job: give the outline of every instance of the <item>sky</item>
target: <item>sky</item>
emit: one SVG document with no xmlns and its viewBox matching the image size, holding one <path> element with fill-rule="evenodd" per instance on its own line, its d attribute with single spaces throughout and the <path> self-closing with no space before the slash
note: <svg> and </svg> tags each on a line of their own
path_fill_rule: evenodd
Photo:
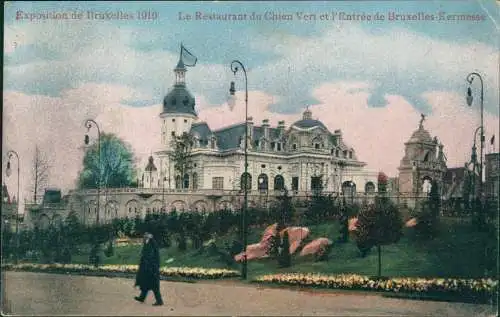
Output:
<svg viewBox="0 0 500 317">
<path fill-rule="evenodd" d="M 186 77 L 187 87 L 195 97 L 199 118 L 215 129 L 244 121 L 244 77 L 231 73 L 230 62 L 235 59 L 241 61 L 248 72 L 249 112 L 257 126 L 266 118 L 274 126 L 282 119 L 288 127 L 300 118 L 306 106 L 331 132 L 341 128 L 346 142 L 355 149 L 359 159 L 367 163 L 367 168 L 397 177 L 397 168 L 404 154 L 404 144 L 418 125 L 421 113 L 426 115 L 425 128 L 443 143 L 448 167 L 462 166 L 469 160 L 474 131 L 480 124 L 480 80 L 475 78 L 471 87 L 474 98 L 471 108 L 466 103 L 467 75 L 472 72 L 480 73 L 484 86 L 484 121 L 487 153 L 492 150 L 488 140 L 496 134 L 495 148 L 498 152 L 499 89 L 498 66 L 499 7 L 495 1 L 420 1 L 208 2 L 6 2 L 4 13 L 4 63 L 2 171 L 5 171 L 7 150 L 15 150 L 20 156 L 20 176 L 21 198 L 29 196 L 34 149 L 37 145 L 48 157 L 50 164 L 49 184 L 66 192 L 74 187 L 84 154 L 85 119 L 91 118 L 98 122 L 102 131 L 115 133 L 132 146 L 139 167 L 144 165 L 148 156 L 160 148 L 160 114 L 162 99 L 174 83 L 173 69 L 178 62 L 181 42 L 198 60 L 196 66 L 188 69 Z M 234 80 L 238 91 L 236 107 L 231 112 L 227 104 L 229 82 Z M 208 20 L 212 14 L 233 14 L 241 20 Z M 14 175 L 5 180 L 12 195 L 18 178 Z M 97 131 L 90 130 L 91 140 L 95 141 Z M 459 20 L 466 16 L 474 20 Z"/>
</svg>

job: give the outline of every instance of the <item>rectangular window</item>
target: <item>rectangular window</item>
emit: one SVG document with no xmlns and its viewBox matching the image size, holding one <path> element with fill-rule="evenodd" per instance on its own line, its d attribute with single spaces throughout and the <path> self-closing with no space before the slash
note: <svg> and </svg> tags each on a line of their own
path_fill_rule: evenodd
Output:
<svg viewBox="0 0 500 317">
<path fill-rule="evenodd" d="M 338 148 L 335 152 L 335 156 L 338 157 L 339 157 L 339 152 Z"/>
<path fill-rule="evenodd" d="M 277 151 L 281 151 L 281 143 L 277 143 Z"/>
<path fill-rule="evenodd" d="M 297 145 L 295 144 L 293 144 L 292 147 L 293 150 L 296 150 L 297 149 Z"/>
<path fill-rule="evenodd" d="M 349 154 L 349 159 L 352 159 L 352 151 L 350 151 Z"/>
<path fill-rule="evenodd" d="M 275 142 L 271 142 L 271 150 L 276 150 L 275 147 L 276 142 L 275 144 Z"/>
<path fill-rule="evenodd" d="M 297 191 L 299 188 L 299 177 L 292 177 L 292 190 Z"/>
<path fill-rule="evenodd" d="M 343 152 L 343 157 L 346 158 L 347 158 L 347 152 L 345 149 Z"/>
<path fill-rule="evenodd" d="M 175 131 L 172 131 L 171 134 L 171 136 L 175 137 Z"/>
<path fill-rule="evenodd" d="M 212 177 L 212 189 L 221 190 L 223 190 L 224 181 L 224 177 Z"/>
</svg>

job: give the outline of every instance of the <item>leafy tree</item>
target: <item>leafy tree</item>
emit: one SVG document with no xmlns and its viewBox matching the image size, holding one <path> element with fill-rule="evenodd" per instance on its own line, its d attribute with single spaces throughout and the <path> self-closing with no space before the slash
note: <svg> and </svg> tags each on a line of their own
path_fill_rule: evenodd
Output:
<svg viewBox="0 0 500 317">
<path fill-rule="evenodd" d="M 382 172 L 379 172 L 377 181 L 378 185 L 378 192 L 381 193 L 385 193 L 387 192 L 388 178 L 386 174 Z"/>
<path fill-rule="evenodd" d="M 100 187 L 118 187 L 129 186 L 135 179 L 135 161 L 133 153 L 129 144 L 125 142 L 115 135 L 110 133 L 101 133 L 101 150 L 100 155 L 101 159 L 99 164 L 99 157 L 98 146 L 99 142 L 94 143 L 87 149 L 83 159 L 83 169 L 79 172 L 78 184 L 80 188 L 97 188 L 100 182 Z"/>
<path fill-rule="evenodd" d="M 381 276 L 381 246 L 398 242 L 402 235 L 402 217 L 397 207 L 387 197 L 378 197 L 374 204 L 366 205 L 361 211 L 358 216 L 357 229 L 355 232 L 356 242 L 363 258 L 373 246 L 377 246 L 378 254 L 378 276 Z"/>
<path fill-rule="evenodd" d="M 193 168 L 193 163 L 191 157 L 191 150 L 194 144 L 194 139 L 192 135 L 188 133 L 184 133 L 180 136 L 176 136 L 174 143 L 174 151 L 172 155 L 172 159 L 174 163 L 174 168 L 176 172 L 176 188 L 185 188 L 185 184 L 184 180 L 185 176 L 190 174 L 190 172 Z"/>
</svg>

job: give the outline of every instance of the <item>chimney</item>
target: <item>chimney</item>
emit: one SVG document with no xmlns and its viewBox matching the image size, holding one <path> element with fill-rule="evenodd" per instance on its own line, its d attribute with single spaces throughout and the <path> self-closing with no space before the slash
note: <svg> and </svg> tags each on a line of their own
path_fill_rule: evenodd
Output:
<svg viewBox="0 0 500 317">
<path fill-rule="evenodd" d="M 269 119 L 265 119 L 262 121 L 262 125 L 264 132 L 264 137 L 267 139 L 269 139 Z"/>
<path fill-rule="evenodd" d="M 250 139 L 251 141 L 253 138 L 253 117 L 248 117 L 247 123 L 248 127 L 248 136 Z"/>
<path fill-rule="evenodd" d="M 340 129 L 336 129 L 335 131 L 334 129 L 334 134 L 336 141 L 336 145 L 339 146 L 342 142 L 342 131 Z"/>
<path fill-rule="evenodd" d="M 285 121 L 281 120 L 283 121 L 278 121 L 278 128 L 280 132 L 280 135 L 283 135 L 285 130 Z"/>
</svg>

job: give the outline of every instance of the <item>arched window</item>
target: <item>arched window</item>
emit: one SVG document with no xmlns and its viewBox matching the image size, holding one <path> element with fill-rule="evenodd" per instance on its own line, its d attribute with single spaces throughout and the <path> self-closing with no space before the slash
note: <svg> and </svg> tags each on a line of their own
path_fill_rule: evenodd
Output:
<svg viewBox="0 0 500 317">
<path fill-rule="evenodd" d="M 189 176 L 186 172 L 186 174 L 184 174 L 183 181 L 183 187 L 184 189 L 188 189 L 189 187 Z"/>
<path fill-rule="evenodd" d="M 342 185 L 342 193 L 345 195 L 353 195 L 355 192 L 356 194 L 356 186 L 354 182 L 350 181 L 345 181 Z"/>
<path fill-rule="evenodd" d="M 370 181 L 365 184 L 365 193 L 370 194 L 375 192 L 375 186 L 373 182 Z"/>
<path fill-rule="evenodd" d="M 241 176 L 240 187 L 243 191 L 246 188 L 247 190 L 251 190 L 252 188 L 252 177 L 247 171 L 246 175 L 244 172 Z M 246 186 L 245 185 L 246 182 Z"/>
<path fill-rule="evenodd" d="M 274 190 L 283 190 L 284 188 L 284 177 L 281 175 L 276 175 L 274 179 Z"/>
<path fill-rule="evenodd" d="M 192 176 L 193 180 L 192 178 L 192 188 L 193 190 L 197 190 L 198 188 L 198 176 L 196 172 L 194 172 Z"/>
<path fill-rule="evenodd" d="M 261 190 L 268 190 L 268 176 L 265 174 L 263 173 L 259 175 L 258 180 L 258 189 Z"/>
<path fill-rule="evenodd" d="M 175 178 L 175 185 L 176 189 L 180 189 L 181 187 L 181 176 L 179 175 L 178 174 Z"/>
</svg>

